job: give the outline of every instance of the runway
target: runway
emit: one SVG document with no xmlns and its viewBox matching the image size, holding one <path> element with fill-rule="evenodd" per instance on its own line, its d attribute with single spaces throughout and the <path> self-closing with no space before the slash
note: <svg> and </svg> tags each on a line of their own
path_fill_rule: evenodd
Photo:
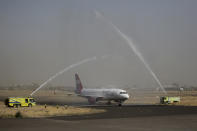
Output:
<svg viewBox="0 0 197 131">
<path fill-rule="evenodd" d="M 88 115 L 80 116 L 61 116 L 48 118 L 32 119 L 0 119 L 0 130 L 5 131 L 10 131 L 14 130 L 19 131 L 27 131 L 25 130 L 34 131 L 40 131 L 46 130 L 51 131 L 58 130 L 77 131 L 75 130 L 86 131 L 103 131 L 107 130 L 120 131 L 120 130 L 127 131 L 132 131 L 130 130 L 139 131 L 186 131 L 184 130 L 191 131 L 197 131 L 197 107 L 193 106 L 171 106 L 149 105 L 129 105 L 120 107 L 114 106 L 94 106 L 90 108 L 97 108 L 106 109 L 107 112 L 99 114 Z"/>
<path fill-rule="evenodd" d="M 193 106 L 178 106 L 154 105 L 126 105 L 119 107 L 115 105 L 111 106 L 92 106 L 91 108 L 103 109 L 107 110 L 105 113 L 95 114 L 80 116 L 65 116 L 55 117 L 52 119 L 65 120 L 75 120 L 94 119 L 108 119 L 125 118 L 144 117 L 155 116 L 165 116 L 176 115 L 193 114 L 197 114 L 197 107 Z"/>
</svg>

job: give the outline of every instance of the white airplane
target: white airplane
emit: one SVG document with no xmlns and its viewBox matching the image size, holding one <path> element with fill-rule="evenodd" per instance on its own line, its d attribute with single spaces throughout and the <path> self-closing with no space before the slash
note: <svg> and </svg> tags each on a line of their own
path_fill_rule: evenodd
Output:
<svg viewBox="0 0 197 131">
<path fill-rule="evenodd" d="M 108 104 L 111 104 L 111 101 L 117 102 L 120 107 L 124 101 L 128 99 L 129 99 L 129 95 L 125 90 L 119 89 L 87 89 L 83 88 L 81 81 L 77 73 L 76 75 L 75 73 L 76 87 L 75 93 L 82 97 L 83 97 L 87 98 L 89 103 L 92 104 L 94 104 L 99 101 L 108 101 Z"/>
</svg>

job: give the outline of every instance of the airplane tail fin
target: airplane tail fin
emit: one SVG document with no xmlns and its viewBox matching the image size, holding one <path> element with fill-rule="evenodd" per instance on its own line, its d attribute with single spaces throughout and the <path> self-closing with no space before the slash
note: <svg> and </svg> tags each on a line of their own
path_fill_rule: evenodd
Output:
<svg viewBox="0 0 197 131">
<path fill-rule="evenodd" d="M 77 73 L 75 74 L 76 88 L 75 93 L 80 94 L 83 88 L 81 81 Z"/>
</svg>

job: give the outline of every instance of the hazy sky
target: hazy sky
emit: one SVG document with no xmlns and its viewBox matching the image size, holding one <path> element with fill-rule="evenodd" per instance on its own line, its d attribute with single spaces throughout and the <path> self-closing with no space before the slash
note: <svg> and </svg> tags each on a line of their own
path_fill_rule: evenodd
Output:
<svg viewBox="0 0 197 131">
<path fill-rule="evenodd" d="M 193 85 L 197 85 L 197 0 L 0 0 L 0 85 L 40 83 L 40 84 L 59 71 L 70 65 L 87 58 L 95 56 L 100 58 L 96 61 L 89 62 L 70 70 L 50 83 L 54 85 L 59 85 L 74 86 L 74 73 L 78 72 L 85 86 L 124 85 L 143 87 L 156 87 L 158 86 L 144 66 L 134 54 L 127 44 L 106 21 L 96 18 L 94 10 L 98 10 L 107 19 L 117 26 L 121 31 L 131 38 L 144 56 L 144 57 L 160 80 L 162 84 L 168 84 L 176 82 L 182 84 Z M 102 56 L 109 56 L 101 60 Z"/>
</svg>

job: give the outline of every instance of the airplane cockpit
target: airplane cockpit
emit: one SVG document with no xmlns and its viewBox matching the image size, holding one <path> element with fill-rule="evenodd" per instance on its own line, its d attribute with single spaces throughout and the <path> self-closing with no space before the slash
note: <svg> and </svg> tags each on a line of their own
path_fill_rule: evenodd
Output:
<svg viewBox="0 0 197 131">
<path fill-rule="evenodd" d="M 120 94 L 127 94 L 127 92 L 120 92 Z"/>
</svg>

